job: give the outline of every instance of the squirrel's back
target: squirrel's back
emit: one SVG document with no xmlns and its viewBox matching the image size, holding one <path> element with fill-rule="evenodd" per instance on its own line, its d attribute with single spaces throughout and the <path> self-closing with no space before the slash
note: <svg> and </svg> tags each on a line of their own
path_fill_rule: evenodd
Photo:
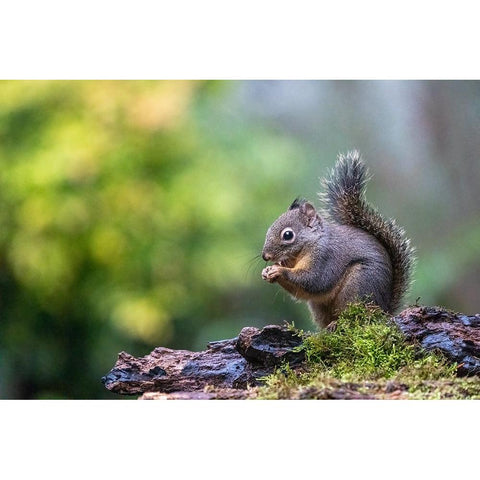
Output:
<svg viewBox="0 0 480 480">
<path fill-rule="evenodd" d="M 403 229 L 397 225 L 393 219 L 386 219 L 365 200 L 365 187 L 369 178 L 367 169 L 357 151 L 352 151 L 344 155 L 340 154 L 329 178 L 324 180 L 324 192 L 320 196 L 328 216 L 341 225 L 350 225 L 361 229 L 374 236 L 385 248 L 391 260 L 393 274 L 391 299 L 389 311 L 392 312 L 398 308 L 402 298 L 409 288 L 414 259 L 414 250 L 410 245 L 410 241 L 406 237 Z"/>
</svg>

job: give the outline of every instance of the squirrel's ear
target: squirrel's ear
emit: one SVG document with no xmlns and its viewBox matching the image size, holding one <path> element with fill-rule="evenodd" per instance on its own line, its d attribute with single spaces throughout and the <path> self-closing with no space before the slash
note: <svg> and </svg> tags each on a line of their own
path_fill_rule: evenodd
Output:
<svg viewBox="0 0 480 480">
<path fill-rule="evenodd" d="M 307 227 L 313 227 L 316 225 L 321 225 L 321 219 L 316 211 L 314 206 L 308 202 L 304 202 L 300 207 L 300 212 L 305 219 Z"/>
</svg>

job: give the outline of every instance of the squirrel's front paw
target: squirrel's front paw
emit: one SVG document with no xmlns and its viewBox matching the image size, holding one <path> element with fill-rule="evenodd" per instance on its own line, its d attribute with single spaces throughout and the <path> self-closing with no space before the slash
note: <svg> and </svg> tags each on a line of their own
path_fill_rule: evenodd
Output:
<svg viewBox="0 0 480 480">
<path fill-rule="evenodd" d="M 275 282 L 276 280 L 281 274 L 280 266 L 276 265 L 271 265 L 263 269 L 262 274 L 262 278 L 267 281 L 271 283 Z"/>
</svg>

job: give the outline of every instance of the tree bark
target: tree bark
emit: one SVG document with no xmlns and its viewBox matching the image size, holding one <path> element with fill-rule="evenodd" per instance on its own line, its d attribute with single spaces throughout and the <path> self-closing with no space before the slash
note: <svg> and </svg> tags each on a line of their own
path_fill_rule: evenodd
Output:
<svg viewBox="0 0 480 480">
<path fill-rule="evenodd" d="M 294 347 L 301 345 L 301 338 L 286 328 L 270 324 L 262 329 L 251 327 L 244 328 L 236 338 L 209 343 L 205 351 L 195 352 L 158 347 L 145 357 L 137 358 L 125 352 L 121 352 L 114 367 L 102 380 L 106 388 L 113 392 L 126 395 L 136 395 L 148 392 L 161 392 L 165 394 L 173 394 L 168 398 L 246 398 L 248 386 L 258 385 L 260 378 L 273 372 L 275 367 L 286 361 L 293 365 L 299 365 L 303 359 L 303 352 L 293 352 Z M 148 394 L 145 398 L 156 398 Z"/>
<path fill-rule="evenodd" d="M 287 363 L 293 368 L 301 368 L 305 355 L 296 349 L 302 342 L 301 338 L 294 332 L 285 327 L 270 325 L 261 329 L 250 327 L 244 327 L 237 338 L 208 343 L 206 351 L 196 352 L 157 347 L 148 355 L 138 358 L 121 351 L 114 368 L 101 380 L 109 391 L 124 395 L 141 395 L 145 399 L 242 399 L 255 395 L 249 387 L 261 384 L 261 378 L 273 372 L 276 366 Z M 433 307 L 413 307 L 405 310 L 393 319 L 409 341 L 417 343 L 426 350 L 439 350 L 450 360 L 459 364 L 458 375 L 480 374 L 480 315 L 468 316 Z M 349 393 L 344 396 L 339 388 L 339 395 L 328 398 L 361 398 Z"/>
<path fill-rule="evenodd" d="M 440 350 L 450 361 L 458 363 L 457 373 L 461 375 L 471 375 L 480 373 L 480 314 L 469 316 L 434 307 L 413 307 L 403 311 L 393 319 L 398 326 L 405 335 L 407 339 L 418 343 L 427 350 Z"/>
</svg>

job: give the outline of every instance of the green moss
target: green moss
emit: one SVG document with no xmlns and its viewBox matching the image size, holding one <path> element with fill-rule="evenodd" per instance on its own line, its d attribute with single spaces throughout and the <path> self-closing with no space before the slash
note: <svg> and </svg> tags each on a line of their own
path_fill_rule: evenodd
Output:
<svg viewBox="0 0 480 480">
<path fill-rule="evenodd" d="M 286 364 L 264 379 L 265 385 L 258 390 L 259 398 L 413 398 L 480 398 L 480 383 L 478 379 L 456 379 L 456 365 L 448 363 L 441 353 L 426 351 L 415 345 L 406 342 L 404 336 L 392 320 L 373 304 L 356 303 L 351 305 L 345 310 L 337 321 L 336 328 L 312 334 L 290 328 L 303 338 L 303 344 L 297 349 L 305 351 L 306 360 L 301 370 L 294 370 Z"/>
</svg>

